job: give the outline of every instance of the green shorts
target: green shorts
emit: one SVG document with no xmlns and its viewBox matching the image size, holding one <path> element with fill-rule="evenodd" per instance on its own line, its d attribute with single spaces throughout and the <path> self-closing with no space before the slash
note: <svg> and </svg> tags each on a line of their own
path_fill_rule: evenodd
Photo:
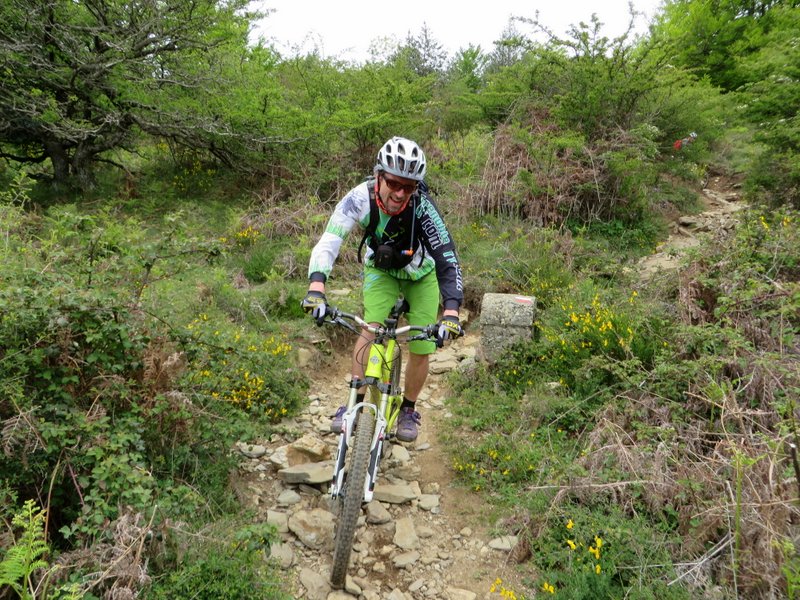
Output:
<svg viewBox="0 0 800 600">
<path fill-rule="evenodd" d="M 383 323 L 401 293 L 409 303 L 410 310 L 405 317 L 410 325 L 425 326 L 436 322 L 439 308 L 439 287 L 435 271 L 415 281 L 397 279 L 384 271 L 365 265 L 363 286 L 364 318 L 369 323 Z M 434 353 L 436 349 L 434 342 L 422 341 L 411 341 L 409 345 L 409 352 L 422 355 Z"/>
</svg>

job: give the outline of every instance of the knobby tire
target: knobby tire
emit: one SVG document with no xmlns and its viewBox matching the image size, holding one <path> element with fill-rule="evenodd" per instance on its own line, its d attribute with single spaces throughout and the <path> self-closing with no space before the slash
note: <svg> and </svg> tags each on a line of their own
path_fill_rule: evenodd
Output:
<svg viewBox="0 0 800 600">
<path fill-rule="evenodd" d="M 334 588 L 341 589 L 344 585 L 358 519 L 360 514 L 363 497 L 363 492 L 368 470 L 372 440 L 374 431 L 375 421 L 374 413 L 369 409 L 364 409 L 358 416 L 353 436 L 354 440 L 345 482 L 341 509 L 336 529 L 331 577 L 331 583 Z"/>
</svg>

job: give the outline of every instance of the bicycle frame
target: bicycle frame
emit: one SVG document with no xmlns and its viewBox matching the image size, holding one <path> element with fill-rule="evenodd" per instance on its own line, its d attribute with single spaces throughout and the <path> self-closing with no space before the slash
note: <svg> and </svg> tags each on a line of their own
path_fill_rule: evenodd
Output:
<svg viewBox="0 0 800 600">
<path fill-rule="evenodd" d="M 384 340 L 376 340 L 370 344 L 369 356 L 366 362 L 364 380 L 355 379 L 351 381 L 347 409 L 343 417 L 343 423 L 338 446 L 331 489 L 331 497 L 335 499 L 343 490 L 347 449 L 351 446 L 352 435 L 359 410 L 370 410 L 375 413 L 376 423 L 371 446 L 368 476 L 364 483 L 363 502 L 372 501 L 381 454 L 387 431 L 391 431 L 398 417 L 402 398 L 402 392 L 397 383 L 391 381 L 392 363 L 400 357 L 400 349 L 395 339 Z M 369 399 L 357 403 L 357 391 L 364 386 L 369 386 Z"/>
</svg>

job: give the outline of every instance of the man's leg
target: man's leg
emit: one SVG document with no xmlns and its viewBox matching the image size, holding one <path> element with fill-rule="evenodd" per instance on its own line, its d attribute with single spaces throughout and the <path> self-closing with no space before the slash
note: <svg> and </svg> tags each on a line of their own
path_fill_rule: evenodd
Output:
<svg viewBox="0 0 800 600">
<path fill-rule="evenodd" d="M 418 427 L 421 423 L 421 417 L 416 408 L 416 403 L 427 379 L 429 367 L 429 354 L 419 354 L 408 352 L 409 359 L 406 367 L 404 396 L 398 419 L 397 432 L 397 437 L 400 441 L 409 442 L 416 440 L 418 433 Z"/>
<path fill-rule="evenodd" d="M 386 273 L 377 269 L 365 266 L 363 288 L 364 320 L 373 325 L 380 325 L 388 315 L 391 308 L 397 299 L 400 289 L 399 283 L 392 277 Z M 366 361 L 369 355 L 369 345 L 374 339 L 374 335 L 362 329 L 353 351 L 352 360 L 352 375 L 363 379 Z"/>
<path fill-rule="evenodd" d="M 357 340 L 352 353 L 352 360 L 351 373 L 353 379 L 364 379 L 365 363 L 369 353 L 369 345 L 374 339 L 374 334 L 362 329 L 360 334 Z M 364 392 L 362 388 L 359 392 Z"/>
<path fill-rule="evenodd" d="M 412 402 L 416 402 L 423 388 L 429 372 L 429 354 L 419 354 L 409 353 L 409 360 L 406 366 L 404 395 L 406 399 Z"/>
<path fill-rule="evenodd" d="M 406 366 L 404 397 L 398 422 L 397 437 L 400 441 L 412 441 L 416 440 L 421 418 L 416 408 L 416 402 L 424 387 L 429 372 L 429 355 L 435 351 L 435 343 L 426 341 L 414 341 L 409 344 L 408 362 Z M 436 321 L 439 303 L 439 288 L 434 272 L 422 279 L 414 282 L 403 282 L 402 289 L 411 309 L 407 316 L 408 322 L 413 325 L 426 326 Z"/>
<path fill-rule="evenodd" d="M 421 417 L 416 408 L 416 403 L 427 379 L 429 364 L 429 354 L 408 353 L 409 360 L 406 366 L 404 396 L 401 406 L 397 424 L 397 439 L 404 442 L 413 442 L 418 437 L 418 428 L 421 423 Z"/>
<path fill-rule="evenodd" d="M 406 317 L 410 325 L 423 326 L 436 322 L 439 304 L 439 288 L 435 273 L 431 273 L 419 281 L 406 281 L 401 284 L 401 288 L 410 306 L 410 311 Z M 406 367 L 404 396 L 406 400 L 412 403 L 416 402 L 425 385 L 429 370 L 429 355 L 435 351 L 435 343 L 428 341 L 414 341 L 409 344 L 408 361 Z"/>
</svg>

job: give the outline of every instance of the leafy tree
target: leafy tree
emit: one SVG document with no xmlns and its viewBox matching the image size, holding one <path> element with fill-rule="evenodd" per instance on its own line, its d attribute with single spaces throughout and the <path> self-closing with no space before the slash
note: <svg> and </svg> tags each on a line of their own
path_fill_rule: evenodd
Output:
<svg viewBox="0 0 800 600">
<path fill-rule="evenodd" d="M 486 68 L 487 72 L 495 72 L 505 67 L 512 66 L 521 60 L 528 46 L 528 40 L 518 33 L 513 24 L 509 24 L 502 33 L 500 39 L 494 42 L 494 50 L 490 53 L 488 63 Z"/>
<path fill-rule="evenodd" d="M 438 130 L 447 134 L 465 132 L 482 119 L 483 115 L 478 95 L 484 85 L 484 74 L 489 58 L 479 46 L 470 45 L 460 49 L 449 64 L 445 78 L 441 81 L 435 92 L 437 102 L 434 110 Z"/>
<path fill-rule="evenodd" d="M 735 90 L 747 81 L 747 74 L 740 71 L 737 59 L 757 51 L 761 45 L 761 36 L 771 28 L 769 14 L 774 7 L 783 6 L 790 7 L 797 4 L 792 0 L 668 0 L 656 20 L 654 34 L 667 39 L 673 44 L 675 64 L 693 69 L 698 78 L 707 77 L 716 85 L 727 91 Z"/>
<path fill-rule="evenodd" d="M 491 62 L 487 70 L 486 85 L 478 99 L 480 103 L 486 120 L 489 124 L 494 125 L 504 122 L 509 116 L 520 100 L 529 97 L 536 84 L 534 80 L 538 56 L 532 52 L 526 52 L 517 62 L 501 68 L 494 67 Z"/>
<path fill-rule="evenodd" d="M 764 37 L 762 46 L 758 51 L 743 57 L 738 61 L 737 68 L 749 82 L 742 87 L 739 96 L 745 109 L 745 114 L 756 127 L 755 140 L 764 144 L 765 148 L 751 177 L 751 181 L 756 187 L 769 190 L 771 195 L 779 202 L 790 202 L 800 207 L 800 97 L 800 48 L 797 43 L 797 32 L 800 27 L 800 13 L 796 8 L 780 7 L 770 12 L 772 24 L 770 30 Z"/>
<path fill-rule="evenodd" d="M 440 42 L 434 38 L 426 23 L 416 36 L 408 35 L 405 44 L 401 45 L 393 57 L 393 61 L 404 63 L 420 77 L 443 73 L 446 64 L 447 54 Z"/>
<path fill-rule="evenodd" d="M 530 63 L 531 72 L 527 78 L 531 87 L 531 93 L 545 102 L 556 104 L 555 113 L 565 127 L 581 131 L 589 141 L 608 137 L 616 130 L 630 130 L 647 121 L 651 116 L 643 114 L 644 108 L 663 90 L 668 89 L 681 74 L 679 70 L 667 68 L 669 55 L 658 40 L 633 40 L 632 36 L 635 14 L 632 14 L 627 31 L 618 37 L 610 38 L 602 34 L 603 23 L 593 14 L 589 24 L 582 22 L 570 28 L 565 38 L 557 37 L 535 20 L 520 20 L 529 23 L 549 37 L 548 45 L 532 47 L 531 52 L 538 58 Z"/>
<path fill-rule="evenodd" d="M 275 74 L 280 82 L 280 103 L 286 106 L 284 115 L 292 123 L 284 126 L 296 132 L 294 142 L 273 158 L 296 176 L 295 194 L 299 186 L 307 186 L 313 194 L 326 199 L 343 192 L 336 186 L 355 182 L 373 167 L 377 148 L 389 136 L 400 132 L 410 137 L 421 138 L 426 117 L 425 110 L 432 98 L 433 78 L 419 76 L 403 62 L 378 63 L 374 61 L 358 67 L 312 55 L 284 60 L 276 69 Z"/>
<path fill-rule="evenodd" d="M 470 44 L 468 47 L 459 49 L 449 66 L 448 74 L 451 79 L 461 81 L 470 91 L 475 92 L 481 87 L 485 70 L 489 62 L 489 57 L 482 51 L 481 47 Z"/>
<path fill-rule="evenodd" d="M 225 89 L 227 63 L 220 58 L 226 52 L 244 49 L 249 15 L 245 10 L 248 0 L 147 0 L 143 2 L 82 0 L 9 0 L 0 6 L 0 143 L 0 156 L 23 163 L 51 162 L 53 179 L 57 184 L 74 183 L 83 188 L 91 186 L 93 162 L 111 162 L 109 152 L 118 148 L 131 149 L 137 130 L 164 137 L 181 144 L 205 149 L 226 162 L 233 162 L 229 140 L 236 136 L 225 112 L 214 113 L 211 98 Z"/>
</svg>

